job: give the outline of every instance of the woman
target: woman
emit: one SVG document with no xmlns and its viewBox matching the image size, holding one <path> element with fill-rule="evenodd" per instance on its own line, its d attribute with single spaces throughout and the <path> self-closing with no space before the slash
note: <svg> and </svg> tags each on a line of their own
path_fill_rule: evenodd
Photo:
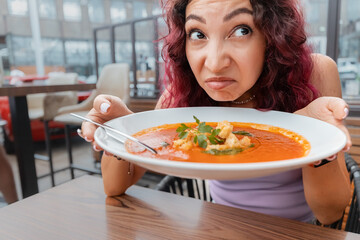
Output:
<svg viewBox="0 0 360 240">
<path fill-rule="evenodd" d="M 350 140 L 347 130 L 342 123 L 348 112 L 348 107 L 341 97 L 340 83 L 336 65 L 330 58 L 320 55 L 312 55 L 309 47 L 305 44 L 306 38 L 303 19 L 296 0 L 225 0 L 221 1 L 211 0 L 176 0 L 165 3 L 166 16 L 169 33 L 165 38 L 165 46 L 163 56 L 166 65 L 167 89 L 162 95 L 156 107 L 161 108 L 193 106 L 224 106 L 279 110 L 313 117 L 334 124 L 343 130 Z M 350 197 L 350 188 L 343 153 L 328 158 L 331 162 L 318 168 L 307 166 L 301 169 L 262 178 L 234 181 L 211 181 L 210 188 L 213 199 L 218 203 L 308 222 L 315 217 L 323 224 L 333 223 L 341 217 Z M 102 158 L 102 168 L 105 191 L 107 195 L 117 195 L 122 193 L 145 173 L 145 169 L 107 155 Z M 120 100 L 111 96 L 101 95 L 94 102 L 94 107 L 87 116 L 101 122 L 132 113 Z M 82 123 L 82 135 L 89 141 L 93 141 L 95 126 L 88 123 Z M 352 143 L 349 139 L 344 149 L 348 150 Z M 94 142 L 94 148 L 100 150 L 99 146 Z"/>
<path fill-rule="evenodd" d="M 14 202 L 18 201 L 18 198 L 16 190 L 14 178 L 12 170 L 10 163 L 9 163 L 4 150 L 2 146 L 0 146 L 0 191 L 3 195 L 5 200 L 8 204 L 14 203 Z"/>
</svg>

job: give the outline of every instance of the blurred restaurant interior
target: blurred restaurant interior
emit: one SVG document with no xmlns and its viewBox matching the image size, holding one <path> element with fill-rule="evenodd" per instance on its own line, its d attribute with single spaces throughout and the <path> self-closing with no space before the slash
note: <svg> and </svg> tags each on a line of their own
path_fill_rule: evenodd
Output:
<svg viewBox="0 0 360 240">
<path fill-rule="evenodd" d="M 20 81 L 42 81 L 61 72 L 66 73 L 75 73 L 79 83 L 96 84 L 105 66 L 114 63 L 126 63 L 129 67 L 128 75 L 129 81 L 129 108 L 135 112 L 153 109 L 162 90 L 163 62 L 161 56 L 161 37 L 166 35 L 167 30 L 163 19 L 159 0 L 0 0 L 0 74 L 1 84 L 16 84 Z M 301 0 L 306 18 L 309 36 L 307 40 L 311 43 L 315 52 L 328 55 L 337 62 L 341 80 L 343 96 L 351 105 L 351 116 L 360 116 L 360 5 L 358 0 Z M 74 159 L 85 153 L 96 162 L 99 158 L 84 141 L 74 140 Z M 5 146 L 9 159 L 16 161 L 12 147 L 9 130 L 5 125 L 2 132 L 2 141 Z M 7 96 L 0 96 L 1 118 L 9 122 L 10 116 Z M 64 155 L 65 142 L 55 139 L 55 148 Z M 44 137 L 39 141 L 33 141 L 40 152 L 45 152 Z M 47 183 L 40 187 L 40 192 L 51 187 L 50 180 L 46 178 Z M 77 100 L 82 101 L 89 96 L 89 91 L 85 91 Z M 150 175 L 149 180 L 158 181 L 156 177 Z M 46 163 L 40 162 L 36 167 L 40 168 Z M 13 162 L 12 167 L 16 170 L 17 165 Z M 56 133 L 56 126 L 50 126 Z M 39 123 L 41 129 L 43 134 L 43 125 Z M 75 150 L 76 147 L 87 150 Z M 58 182 L 63 182 L 70 179 L 63 179 Z M 36 133 L 32 129 L 33 137 Z M 20 180 L 16 180 L 18 186 Z"/>
<path fill-rule="evenodd" d="M 67 117 L 71 111 L 83 116 L 89 111 L 96 95 L 104 93 L 120 96 L 133 112 L 153 110 L 164 88 L 164 62 L 161 55 L 163 44 L 162 39 L 167 33 L 167 27 L 163 18 L 161 4 L 169 0 L 0 0 L 0 88 L 8 88 L 32 84 L 35 90 L 11 95 L 0 94 L 0 142 L 14 174 L 17 196 L 22 200 L 37 193 L 46 192 L 73 179 L 89 174 L 101 178 L 101 157 L 103 153 L 95 151 L 92 146 L 76 133 L 82 121 Z M 360 0 L 299 0 L 304 10 L 308 35 L 307 41 L 312 45 L 313 51 L 331 57 L 337 64 L 342 87 L 342 95 L 350 107 L 349 117 L 345 120 L 353 142 L 349 154 L 357 167 L 360 162 Z M 179 181 L 168 175 L 148 171 L 135 185 L 158 190 L 164 190 L 164 180 Z M 198 197 L 205 196 L 205 202 L 211 198 L 206 181 L 197 179 L 188 184 L 196 184 Z M 0 191 L 0 210 L 9 207 L 4 196 Z M 89 176 L 85 176 L 82 181 L 98 182 Z M 169 201 L 161 199 L 160 203 L 165 209 Z M 49 85 L 63 85 L 54 90 L 44 85 Z M 93 204 L 90 195 L 89 202 L 85 201 L 85 206 Z M 37 85 L 43 87 L 43 92 L 35 89 Z M 121 76 L 121 83 L 115 78 Z M 345 221 L 339 229 L 344 229 Z M 150 204 L 141 202 L 140 206 Z M 129 202 L 133 201 L 130 193 Z M 360 179 L 360 168 L 357 172 Z M 77 189 L 81 188 L 80 180 Z M 171 192 L 167 186 L 165 191 Z M 189 208 L 185 213 L 192 212 Z"/>
<path fill-rule="evenodd" d="M 157 98 L 159 91 L 159 86 L 155 83 L 161 73 L 161 41 L 153 42 L 166 33 L 165 25 L 161 16 L 160 1 L 156 0 L 49 0 L 32 1 L 28 0 L 1 0 L 0 25 L 0 54 L 2 62 L 4 76 L 9 76 L 11 71 L 18 70 L 27 75 L 31 74 L 44 75 L 50 72 L 74 72 L 78 74 L 79 80 L 89 83 L 95 83 L 99 73 L 104 65 L 114 62 L 119 63 L 126 63 L 130 64 L 131 97 L 138 98 Z M 352 99 L 359 95 L 359 74 L 360 44 L 359 33 L 360 29 L 359 10 L 360 6 L 356 0 L 331 1 L 327 0 L 302 0 L 308 25 L 309 36 L 308 41 L 312 43 L 315 52 L 329 55 L 337 61 L 343 85 L 343 95 Z"/>
</svg>

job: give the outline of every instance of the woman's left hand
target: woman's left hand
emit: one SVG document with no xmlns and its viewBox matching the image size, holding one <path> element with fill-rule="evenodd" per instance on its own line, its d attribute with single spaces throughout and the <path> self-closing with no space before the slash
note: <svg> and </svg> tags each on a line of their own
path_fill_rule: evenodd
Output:
<svg viewBox="0 0 360 240">
<path fill-rule="evenodd" d="M 346 144 L 343 149 L 345 152 L 349 150 L 352 144 L 351 140 L 350 135 L 345 125 L 343 120 L 348 116 L 349 112 L 349 108 L 347 103 L 343 99 L 335 97 L 321 97 L 316 99 L 304 108 L 301 109 L 295 112 L 297 114 L 306 116 L 318 119 L 334 125 L 340 129 L 346 134 L 347 140 Z"/>
</svg>

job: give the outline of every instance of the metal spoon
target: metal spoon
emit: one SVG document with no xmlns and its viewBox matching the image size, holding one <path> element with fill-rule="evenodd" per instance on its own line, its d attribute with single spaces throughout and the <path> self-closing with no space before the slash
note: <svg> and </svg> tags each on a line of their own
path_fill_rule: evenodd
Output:
<svg viewBox="0 0 360 240">
<path fill-rule="evenodd" d="M 112 131 L 134 142 L 142 146 L 151 152 L 155 154 L 157 154 L 157 151 L 151 147 L 135 138 L 116 129 L 105 124 L 101 124 L 90 119 L 76 114 L 74 113 L 70 113 L 70 115 L 81 119 L 103 128 L 104 129 Z M 122 143 L 124 143 L 124 141 L 109 133 L 105 131 L 109 136 L 121 142 Z"/>
</svg>

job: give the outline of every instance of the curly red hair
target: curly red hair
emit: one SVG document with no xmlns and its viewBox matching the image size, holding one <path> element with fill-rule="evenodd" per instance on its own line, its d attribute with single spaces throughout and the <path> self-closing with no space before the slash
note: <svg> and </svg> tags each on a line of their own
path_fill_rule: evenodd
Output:
<svg viewBox="0 0 360 240">
<path fill-rule="evenodd" d="M 250 0 L 253 10 L 254 22 L 257 28 L 264 33 L 267 44 L 265 52 L 265 61 L 263 70 L 256 84 L 256 106 L 260 109 L 269 109 L 292 112 L 304 107 L 320 95 L 310 82 L 310 78 L 313 67 L 311 56 L 311 48 L 306 43 L 305 22 L 297 0 Z M 164 47 L 161 53 L 165 63 L 165 77 L 164 84 L 171 87 L 167 89 L 169 93 L 164 99 L 163 107 L 209 106 L 219 104 L 209 97 L 203 89 L 199 86 L 187 60 L 185 50 L 186 33 L 185 28 L 185 9 L 190 0 L 169 0 L 164 5 L 165 17 L 169 32 L 164 38 Z"/>
</svg>

